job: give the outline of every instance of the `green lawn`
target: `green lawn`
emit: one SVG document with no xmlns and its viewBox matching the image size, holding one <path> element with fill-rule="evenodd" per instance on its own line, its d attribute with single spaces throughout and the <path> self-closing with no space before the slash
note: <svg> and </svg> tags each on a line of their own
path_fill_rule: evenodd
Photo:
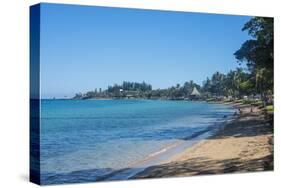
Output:
<svg viewBox="0 0 281 188">
<path fill-rule="evenodd" d="M 269 114 L 273 114 L 274 110 L 274 109 L 273 105 L 269 105 L 265 107 L 266 112 Z"/>
</svg>

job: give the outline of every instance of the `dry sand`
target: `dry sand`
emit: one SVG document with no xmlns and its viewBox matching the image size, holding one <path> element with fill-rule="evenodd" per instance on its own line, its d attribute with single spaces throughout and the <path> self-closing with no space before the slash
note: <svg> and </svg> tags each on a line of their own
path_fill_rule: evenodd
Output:
<svg viewBox="0 0 281 188">
<path fill-rule="evenodd" d="M 257 107 L 251 107 L 248 105 L 240 105 L 235 106 L 241 110 L 241 114 L 236 116 L 235 120 L 229 123 L 213 137 L 206 139 L 178 154 L 177 154 L 167 161 L 165 161 L 159 165 L 150 167 L 141 172 L 133 177 L 133 179 L 144 178 L 173 177 L 207 174 L 229 173 L 255 171 L 273 170 L 273 122 L 272 118 L 266 118 Z"/>
</svg>

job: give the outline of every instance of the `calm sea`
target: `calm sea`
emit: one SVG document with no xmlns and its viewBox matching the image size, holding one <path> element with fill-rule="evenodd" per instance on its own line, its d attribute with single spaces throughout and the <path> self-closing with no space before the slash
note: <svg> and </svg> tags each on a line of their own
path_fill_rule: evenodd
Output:
<svg viewBox="0 0 281 188">
<path fill-rule="evenodd" d="M 113 175 L 117 171 L 130 168 L 144 160 L 149 160 L 149 157 L 154 155 L 178 142 L 187 142 L 195 136 L 216 126 L 216 122 L 220 121 L 226 116 L 233 114 L 233 109 L 227 106 L 219 104 L 210 104 L 203 102 L 173 101 L 149 100 L 41 100 L 41 180 L 43 184 L 48 184 L 95 181 L 103 180 Z"/>
</svg>

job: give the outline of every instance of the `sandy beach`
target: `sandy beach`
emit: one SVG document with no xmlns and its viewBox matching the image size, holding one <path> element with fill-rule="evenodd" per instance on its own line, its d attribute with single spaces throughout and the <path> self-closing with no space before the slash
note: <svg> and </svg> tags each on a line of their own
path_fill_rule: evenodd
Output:
<svg viewBox="0 0 281 188">
<path fill-rule="evenodd" d="M 159 165 L 150 167 L 132 177 L 132 179 L 147 178 L 176 177 L 210 174 L 229 173 L 237 173 L 250 172 L 269 170 L 273 170 L 273 119 L 266 117 L 258 107 L 251 107 L 250 105 L 236 104 L 228 104 L 240 109 L 240 114 L 235 116 L 234 120 L 226 124 L 223 129 L 219 130 L 216 135 L 213 136 L 198 143 L 182 152 L 177 154 L 168 160 L 163 162 Z"/>
</svg>

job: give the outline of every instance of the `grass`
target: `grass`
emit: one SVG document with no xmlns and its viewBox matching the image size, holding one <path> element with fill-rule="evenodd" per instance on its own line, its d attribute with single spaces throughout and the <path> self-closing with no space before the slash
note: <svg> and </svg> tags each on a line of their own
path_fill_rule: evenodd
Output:
<svg viewBox="0 0 281 188">
<path fill-rule="evenodd" d="M 254 100 L 238 99 L 240 100 L 236 100 L 233 102 L 238 103 L 249 104 L 257 107 L 261 109 L 265 114 L 269 115 L 273 115 L 274 111 L 274 106 L 272 104 L 268 105 L 265 107 L 263 105 L 263 101 L 261 100 Z"/>
<path fill-rule="evenodd" d="M 262 100 L 258 99 L 260 100 L 256 100 L 240 99 L 224 99 L 223 102 L 226 103 L 232 102 L 235 103 L 248 104 L 258 107 L 263 111 L 268 114 L 269 114 L 269 115 L 274 113 L 274 109 L 273 105 L 268 105 L 265 107 L 263 107 L 263 103 Z M 217 100 L 214 98 L 209 98 L 205 100 L 208 102 L 212 102 Z"/>
<path fill-rule="evenodd" d="M 214 98 L 209 98 L 205 100 L 208 102 L 213 102 L 218 101 Z"/>
<path fill-rule="evenodd" d="M 234 100 L 235 103 L 243 103 L 244 101 L 244 99 L 237 99 L 239 100 Z"/>
<path fill-rule="evenodd" d="M 248 100 L 243 100 L 243 104 L 253 104 L 255 102 Z"/>
<path fill-rule="evenodd" d="M 269 105 L 265 107 L 266 112 L 269 114 L 273 114 L 274 110 L 274 109 L 273 105 Z"/>
<path fill-rule="evenodd" d="M 262 106 L 263 104 L 262 100 L 256 100 L 258 101 L 254 101 L 252 104 L 256 106 Z"/>
</svg>

